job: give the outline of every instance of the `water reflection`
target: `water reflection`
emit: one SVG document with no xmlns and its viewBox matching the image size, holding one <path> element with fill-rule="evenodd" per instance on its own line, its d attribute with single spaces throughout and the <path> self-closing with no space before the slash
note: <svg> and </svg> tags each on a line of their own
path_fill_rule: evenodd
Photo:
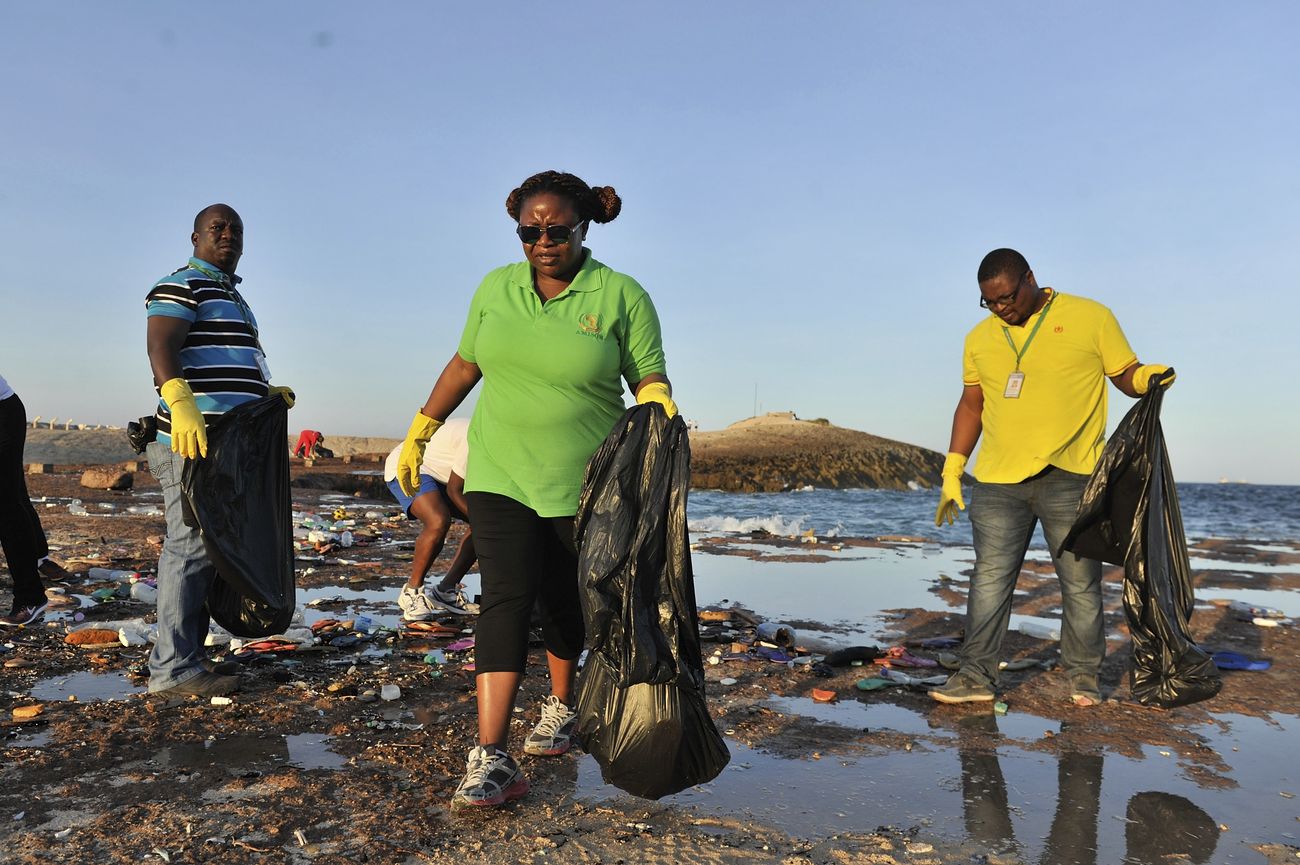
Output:
<svg viewBox="0 0 1300 865">
<path fill-rule="evenodd" d="M 1016 839 L 1007 787 L 995 743 L 1000 738 L 996 715 L 974 715 L 958 721 L 958 752 L 960 761 L 964 824 L 967 837 L 996 853 L 1023 852 L 1023 846 Z M 1177 858 L 1199 863 L 1208 862 L 1218 842 L 1218 826 L 1212 818 L 1187 798 L 1162 791 L 1138 792 L 1128 799 L 1124 862 L 1133 865 L 1155 865 Z M 1043 865 L 1098 865 L 1098 834 L 1104 758 L 1101 754 L 1064 750 L 1057 757 L 1055 811 L 1038 860 Z"/>
<path fill-rule="evenodd" d="M 819 759 L 784 757 L 728 740 L 733 760 L 715 781 L 661 800 L 661 804 L 733 819 L 748 819 L 806 839 L 846 832 L 872 833 L 887 814 L 892 825 L 928 827 L 924 833 L 967 843 L 985 856 L 971 861 L 1012 861 L 1050 865 L 1167 865 L 1170 861 L 1231 862 L 1239 848 L 1219 844 L 1218 821 L 1232 825 L 1236 838 L 1281 842 L 1295 816 L 1286 798 L 1260 792 L 1293 787 L 1294 763 L 1275 756 L 1294 752 L 1295 734 L 1284 724 L 1234 716 L 1226 729 L 1213 724 L 1204 744 L 1233 765 L 1212 781 L 1186 772 L 1188 765 L 1153 747 L 1140 757 L 1069 746 L 1077 734 L 1070 725 L 1022 713 L 1006 715 L 900 711 L 875 718 L 860 735 L 868 754 L 855 756 L 822 752 Z M 587 801 L 629 797 L 603 782 L 593 757 L 579 759 L 576 798 Z M 883 707 L 848 704 L 815 713 L 824 722 L 860 728 L 868 712 Z M 767 705 L 779 711 L 805 715 L 802 698 L 772 697 Z M 916 736 L 912 748 L 890 744 L 902 729 Z M 1115 821 L 1127 819 L 1123 833 Z"/>
<path fill-rule="evenodd" d="M 182 769 L 216 768 L 233 775 L 257 775 L 284 765 L 304 769 L 336 769 L 346 765 L 347 758 L 330 750 L 331 737 L 324 734 L 303 734 L 255 736 L 241 735 L 168 745 L 160 749 L 154 759 L 159 766 Z"/>
</svg>

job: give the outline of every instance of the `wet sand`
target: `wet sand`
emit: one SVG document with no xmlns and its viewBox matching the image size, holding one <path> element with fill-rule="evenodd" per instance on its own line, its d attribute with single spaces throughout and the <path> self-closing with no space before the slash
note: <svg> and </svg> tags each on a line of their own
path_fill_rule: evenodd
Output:
<svg viewBox="0 0 1300 865">
<path fill-rule="evenodd" d="M 706 665 L 711 709 L 732 750 L 732 763 L 715 782 L 656 803 L 633 798 L 603 784 L 589 755 L 521 759 L 534 787 L 528 798 L 492 813 L 454 814 L 447 807 L 474 730 L 474 683 L 464 653 L 444 652 L 445 664 L 426 663 L 430 652 L 449 643 L 384 630 L 357 645 L 255 655 L 245 662 L 245 687 L 229 706 L 145 697 L 141 669 L 148 647 L 79 648 L 64 643 L 65 622 L 6 632 L 1 672 L 0 860 L 9 861 L 415 862 L 734 863 L 1295 862 L 1300 827 L 1296 661 L 1300 648 L 1292 622 L 1262 628 L 1208 602 L 1199 606 L 1191 624 L 1201 645 L 1273 661 L 1267 672 L 1225 672 L 1223 692 L 1212 701 L 1166 712 L 1141 707 L 1128 697 L 1126 632 L 1116 568 L 1106 570 L 1108 655 L 1102 678 L 1107 703 L 1087 710 L 1070 707 L 1054 643 L 1009 633 L 1004 657 L 1040 662 L 1004 678 L 1005 716 L 983 706 L 940 706 L 917 687 L 855 688 L 870 668 L 838 667 L 829 679 L 772 661 L 737 659 Z M 700 603 L 730 613 L 730 623 L 706 623 L 705 655 L 727 653 L 751 618 L 787 620 L 809 645 L 881 644 L 960 633 L 971 550 L 923 541 L 836 539 L 837 547 L 769 537 L 697 538 L 694 561 Z M 396 590 L 406 576 L 414 530 L 387 500 L 295 487 L 295 509 L 328 516 L 341 507 L 365 542 L 297 562 L 306 623 L 368 615 L 379 626 L 399 627 Z M 89 566 L 153 571 L 163 518 L 125 510 L 161 504 L 156 484 L 143 472 L 126 494 L 84 490 L 71 467 L 28 479 L 56 553 L 78 575 L 68 590 L 76 595 L 112 585 L 82 582 Z M 1192 555 L 1198 599 L 1272 599 L 1292 617 L 1300 613 L 1300 543 L 1197 542 Z M 1060 615 L 1051 565 L 1040 556 L 1026 563 L 1015 605 L 1017 617 Z M 517 744 L 531 727 L 546 678 L 539 648 L 534 650 L 513 734 Z M 154 616 L 149 605 L 119 599 L 79 610 L 91 621 Z M 401 686 L 397 701 L 366 700 L 385 683 Z M 35 719 L 9 720 L 15 707 L 42 705 Z M 835 703 L 813 702 L 814 688 L 835 691 Z M 307 473 L 364 471 L 339 464 Z M 75 496 L 90 515 L 67 512 Z"/>
</svg>

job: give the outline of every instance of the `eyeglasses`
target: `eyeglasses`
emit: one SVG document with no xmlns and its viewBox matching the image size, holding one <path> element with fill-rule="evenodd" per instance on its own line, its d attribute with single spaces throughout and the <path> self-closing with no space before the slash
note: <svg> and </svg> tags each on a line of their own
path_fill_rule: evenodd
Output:
<svg viewBox="0 0 1300 865">
<path fill-rule="evenodd" d="M 584 223 L 580 222 L 574 226 L 558 225 L 550 225 L 545 227 L 533 225 L 518 225 L 516 229 L 517 234 L 524 244 L 533 244 L 539 242 L 543 234 L 553 243 L 562 244 L 570 242 L 573 233 Z"/>
<path fill-rule="evenodd" d="M 984 309 L 1001 308 L 1009 306 L 1015 302 L 1018 297 L 1021 288 L 1028 273 L 1027 270 L 1019 279 L 1014 290 L 1008 294 L 998 298 L 991 299 L 981 296 L 979 302 L 979 306 Z"/>
</svg>

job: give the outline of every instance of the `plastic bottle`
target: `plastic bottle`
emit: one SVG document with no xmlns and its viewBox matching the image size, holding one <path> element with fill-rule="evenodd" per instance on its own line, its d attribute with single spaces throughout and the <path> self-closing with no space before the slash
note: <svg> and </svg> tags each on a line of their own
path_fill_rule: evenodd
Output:
<svg viewBox="0 0 1300 865">
<path fill-rule="evenodd" d="M 110 580 L 120 582 L 127 582 L 139 579 L 140 575 L 138 572 L 127 570 L 117 570 L 98 567 L 91 567 L 88 572 L 89 580 L 102 581 Z"/>
<path fill-rule="evenodd" d="M 779 622 L 764 622 L 757 625 L 756 632 L 758 639 L 783 648 L 793 648 L 796 641 L 796 631 L 791 627 Z"/>
<path fill-rule="evenodd" d="M 375 630 L 374 622 L 368 615 L 358 615 L 354 621 L 354 627 L 356 631 L 369 634 Z"/>
<path fill-rule="evenodd" d="M 134 600 L 146 603 L 157 604 L 158 589 L 146 582 L 140 581 L 131 583 L 130 594 Z"/>
<path fill-rule="evenodd" d="M 1042 622 L 1030 620 L 1026 620 L 1019 623 L 1018 630 L 1023 634 L 1040 639 L 1060 641 L 1061 636 L 1059 624 L 1049 624 Z"/>
</svg>

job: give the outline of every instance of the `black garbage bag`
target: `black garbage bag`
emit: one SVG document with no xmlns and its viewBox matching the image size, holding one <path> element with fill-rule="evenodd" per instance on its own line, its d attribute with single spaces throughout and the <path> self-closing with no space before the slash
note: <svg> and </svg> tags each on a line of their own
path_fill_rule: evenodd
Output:
<svg viewBox="0 0 1300 865">
<path fill-rule="evenodd" d="M 1123 602 L 1133 643 L 1133 663 L 1130 682 L 1132 696 L 1143 704 L 1169 708 L 1212 698 L 1221 688 L 1221 678 L 1211 658 L 1188 634 L 1194 600 L 1186 543 L 1177 493 L 1159 418 L 1164 388 L 1154 384 L 1125 416 L 1105 448 L 1085 488 L 1075 524 L 1062 543 L 1060 551 L 1125 566 Z"/>
<path fill-rule="evenodd" d="M 237 406 L 209 425 L 207 457 L 185 461 L 181 483 L 187 519 L 200 529 L 205 549 L 218 574 L 207 598 L 212 620 L 239 637 L 259 637 L 284 632 L 291 620 L 296 603 L 289 482 L 289 458 L 284 443 L 287 438 L 287 405 L 278 394 Z"/>
<path fill-rule="evenodd" d="M 588 464 L 575 524 L 579 555 L 579 585 L 590 652 L 578 684 L 577 735 L 582 747 L 599 761 L 605 781 L 639 797 L 656 799 L 711 780 L 724 768 L 731 757 L 708 712 L 686 520 L 690 456 L 685 424 L 680 417 L 669 420 L 659 405 L 650 404 L 629 409 Z"/>
</svg>

